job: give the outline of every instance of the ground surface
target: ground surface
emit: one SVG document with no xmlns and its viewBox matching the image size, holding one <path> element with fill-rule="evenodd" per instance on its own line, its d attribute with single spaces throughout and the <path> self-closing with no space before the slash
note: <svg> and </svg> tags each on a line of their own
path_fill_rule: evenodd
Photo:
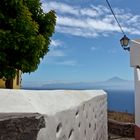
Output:
<svg viewBox="0 0 140 140">
<path fill-rule="evenodd" d="M 127 122 L 134 123 L 134 116 L 135 115 L 131 114 L 124 112 L 118 112 L 112 111 L 108 111 L 108 118 L 111 119 L 121 122 Z"/>
<path fill-rule="evenodd" d="M 135 115 L 124 112 L 122 112 L 108 111 L 108 118 L 111 119 L 121 122 L 129 122 L 134 123 L 134 116 Z M 135 140 L 135 138 L 128 138 L 116 135 L 112 134 L 108 134 L 110 135 L 110 139 L 108 140 Z"/>
<path fill-rule="evenodd" d="M 135 140 L 135 138 L 127 138 L 119 136 L 112 134 L 110 134 L 110 139 L 108 140 Z"/>
</svg>

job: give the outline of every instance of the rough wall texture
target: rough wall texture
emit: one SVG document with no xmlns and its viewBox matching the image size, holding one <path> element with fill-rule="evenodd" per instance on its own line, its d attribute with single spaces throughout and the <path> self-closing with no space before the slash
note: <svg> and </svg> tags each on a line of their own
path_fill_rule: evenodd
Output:
<svg viewBox="0 0 140 140">
<path fill-rule="evenodd" d="M 0 140 L 37 140 L 37 135 L 39 131 L 41 128 L 45 127 L 45 124 L 44 117 L 38 114 L 4 114 L 0 114 Z"/>
<path fill-rule="evenodd" d="M 106 140 L 108 139 L 107 128 L 107 107 L 106 96 L 104 95 L 99 95 L 101 96 L 97 96 L 85 102 L 83 102 L 77 106 L 73 107 L 61 112 L 57 112 L 56 114 L 52 116 L 48 116 L 45 118 L 46 122 L 46 128 L 41 129 L 41 130 L 39 133 L 38 140 L 48 140 Z"/>
<path fill-rule="evenodd" d="M 109 119 L 108 122 L 108 129 L 110 133 L 122 136 L 130 137 L 134 137 L 135 125 L 132 123 L 127 123 L 119 122 Z"/>
</svg>

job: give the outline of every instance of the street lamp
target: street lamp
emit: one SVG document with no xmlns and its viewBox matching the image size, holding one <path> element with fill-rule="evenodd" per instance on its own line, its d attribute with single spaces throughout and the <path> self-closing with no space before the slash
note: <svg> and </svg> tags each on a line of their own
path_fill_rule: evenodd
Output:
<svg viewBox="0 0 140 140">
<path fill-rule="evenodd" d="M 122 46 L 124 50 L 126 50 L 130 51 L 130 47 L 128 45 L 130 40 L 125 34 L 120 40 L 121 46 Z"/>
</svg>

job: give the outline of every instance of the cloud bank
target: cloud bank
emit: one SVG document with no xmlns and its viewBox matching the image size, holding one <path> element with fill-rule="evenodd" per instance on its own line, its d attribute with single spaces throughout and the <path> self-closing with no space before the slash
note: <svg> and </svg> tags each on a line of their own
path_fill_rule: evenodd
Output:
<svg viewBox="0 0 140 140">
<path fill-rule="evenodd" d="M 52 9 L 56 11 L 57 15 L 57 21 L 56 32 L 68 34 L 77 36 L 94 38 L 100 36 L 106 36 L 111 34 L 114 32 L 121 32 L 113 16 L 110 11 L 107 7 L 100 5 L 96 5 L 98 6 L 91 5 L 88 7 L 75 6 L 69 5 L 65 3 L 58 2 L 52 1 L 54 2 L 43 2 L 42 6 L 45 12 L 47 12 Z M 140 16 L 138 15 L 134 15 L 131 13 L 122 9 L 117 8 L 113 8 L 119 21 L 122 27 L 125 32 L 131 34 L 140 35 Z"/>
</svg>

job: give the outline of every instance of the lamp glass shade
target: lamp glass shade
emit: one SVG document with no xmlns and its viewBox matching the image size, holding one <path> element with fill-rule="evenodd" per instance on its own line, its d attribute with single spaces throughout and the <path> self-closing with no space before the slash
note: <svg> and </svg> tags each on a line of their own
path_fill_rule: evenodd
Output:
<svg viewBox="0 0 140 140">
<path fill-rule="evenodd" d="M 125 35 L 124 35 L 123 39 L 122 37 L 120 41 L 122 47 L 125 46 L 123 47 L 128 46 L 129 42 L 130 39 Z"/>
</svg>

